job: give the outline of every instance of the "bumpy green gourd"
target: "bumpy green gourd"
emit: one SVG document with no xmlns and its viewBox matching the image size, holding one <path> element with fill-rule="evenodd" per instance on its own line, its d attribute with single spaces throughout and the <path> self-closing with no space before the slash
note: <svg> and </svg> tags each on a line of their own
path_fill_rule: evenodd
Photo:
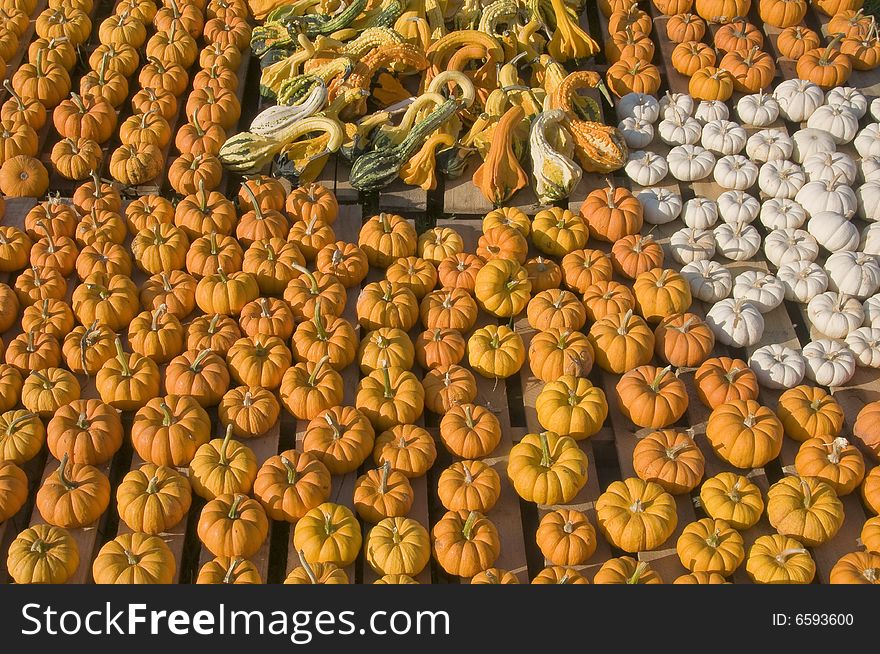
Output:
<svg viewBox="0 0 880 654">
<path fill-rule="evenodd" d="M 374 191 L 383 188 L 389 184 L 398 176 L 401 166 L 421 147 L 428 136 L 454 114 L 463 105 L 459 99 L 448 99 L 435 109 L 422 121 L 415 126 L 403 140 L 395 147 L 370 152 L 358 158 L 353 164 L 350 175 L 350 182 L 353 187 L 363 191 Z"/>
</svg>

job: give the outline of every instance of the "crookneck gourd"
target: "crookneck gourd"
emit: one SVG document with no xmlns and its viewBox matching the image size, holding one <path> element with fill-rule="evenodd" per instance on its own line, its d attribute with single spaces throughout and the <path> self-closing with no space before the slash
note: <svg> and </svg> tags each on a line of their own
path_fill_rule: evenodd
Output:
<svg viewBox="0 0 880 654">
<path fill-rule="evenodd" d="M 595 113 L 588 110 L 584 112 L 582 108 L 583 98 L 577 94 L 578 89 L 595 88 L 601 80 L 596 73 L 587 71 L 578 71 L 568 75 L 563 81 L 547 98 L 546 105 L 553 109 L 562 109 L 565 113 L 566 117 L 563 123 L 573 136 L 575 143 L 575 153 L 583 169 L 588 172 L 607 173 L 623 168 L 627 160 L 628 150 L 621 132 L 617 128 L 605 125 L 597 121 Z M 589 100 L 593 105 L 596 101 Z"/>
<path fill-rule="evenodd" d="M 353 164 L 350 175 L 350 182 L 354 188 L 364 191 L 376 191 L 388 185 L 398 176 L 400 169 L 422 146 L 429 135 L 439 127 L 464 105 L 463 100 L 456 98 L 450 98 L 434 109 L 426 119 L 416 124 L 406 137 L 398 145 L 386 149 L 372 150 L 358 158 Z"/>
<path fill-rule="evenodd" d="M 539 114 L 532 124 L 529 142 L 538 199 L 544 203 L 551 203 L 568 197 L 581 178 L 582 172 L 580 168 L 571 158 L 574 152 L 574 140 L 562 124 L 566 114 L 560 110 L 554 109 Z"/>
<path fill-rule="evenodd" d="M 499 205 L 510 199 L 514 193 L 528 184 L 528 177 L 520 165 L 514 153 L 513 143 L 516 129 L 524 120 L 524 113 L 522 107 L 516 106 L 507 110 L 493 130 L 492 142 L 486 157 L 481 165 L 474 173 L 472 181 L 480 190 L 484 197 L 495 205 Z"/>
</svg>

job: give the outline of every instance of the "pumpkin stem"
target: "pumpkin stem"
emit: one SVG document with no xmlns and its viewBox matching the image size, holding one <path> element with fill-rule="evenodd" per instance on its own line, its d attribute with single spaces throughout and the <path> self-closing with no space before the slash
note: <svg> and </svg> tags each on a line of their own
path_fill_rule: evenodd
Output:
<svg viewBox="0 0 880 654">
<path fill-rule="evenodd" d="M 228 450 L 233 432 L 233 424 L 230 423 L 226 428 L 225 434 L 219 451 L 219 462 L 221 466 L 228 466 Z"/>
<path fill-rule="evenodd" d="M 20 95 L 16 93 L 14 89 L 10 83 L 8 79 L 3 81 L 3 86 L 16 102 L 17 103 L 18 111 L 21 112 L 27 108 Z"/>
<path fill-rule="evenodd" d="M 634 513 L 640 513 L 644 512 L 645 507 L 643 502 L 641 498 L 636 498 L 630 506 L 630 511 Z"/>
<path fill-rule="evenodd" d="M 166 427 L 171 426 L 174 421 L 174 417 L 169 407 L 164 398 L 160 402 L 159 406 L 163 414 L 163 418 L 162 425 Z"/>
<path fill-rule="evenodd" d="M 321 299 L 319 296 L 315 301 L 315 306 L 313 320 L 319 340 L 324 341 L 328 341 L 329 335 L 325 327 L 321 310 Z"/>
<path fill-rule="evenodd" d="M 834 36 L 818 61 L 819 66 L 826 66 L 830 63 L 830 59 L 836 48 L 840 43 L 843 37 L 843 34 L 839 33 Z"/>
<path fill-rule="evenodd" d="M 319 583 L 314 571 L 311 566 L 307 561 L 303 550 L 298 550 L 299 559 L 301 564 L 307 575 L 311 584 L 316 585 Z"/>
<path fill-rule="evenodd" d="M 193 373 L 197 373 L 201 371 L 201 367 L 204 360 L 209 354 L 213 352 L 212 348 L 208 347 L 198 352 L 197 356 L 192 363 L 189 368 Z"/>
<path fill-rule="evenodd" d="M 390 376 L 389 368 L 387 360 L 380 361 L 380 364 L 383 378 L 384 392 L 384 397 L 387 399 L 393 399 L 395 394 L 391 381 Z"/>
<path fill-rule="evenodd" d="M 238 567 L 244 560 L 243 558 L 238 556 L 231 559 L 230 565 L 225 574 L 222 583 L 225 584 L 233 584 L 234 582 L 235 572 Z"/>
<path fill-rule="evenodd" d="M 778 564 L 782 566 L 786 564 L 788 557 L 793 556 L 799 554 L 808 554 L 808 551 L 804 548 L 791 548 L 780 551 L 775 558 Z"/>
<path fill-rule="evenodd" d="M 129 566 L 137 566 L 140 561 L 140 556 L 136 554 L 130 550 L 126 548 L 124 552 Z"/>
<path fill-rule="evenodd" d="M 638 584 L 641 577 L 648 568 L 648 563 L 641 560 L 637 565 L 631 576 L 627 579 L 626 583 L 634 585 Z"/>
<path fill-rule="evenodd" d="M 320 292 L 315 275 L 305 267 L 291 262 L 291 267 L 307 279 L 310 285 L 310 292 L 312 296 L 317 296 Z"/>
<path fill-rule="evenodd" d="M 836 437 L 831 444 L 832 449 L 827 458 L 832 464 L 837 465 L 840 463 L 841 453 L 850 445 L 845 437 Z"/>
<path fill-rule="evenodd" d="M 76 424 L 77 428 L 81 430 L 85 430 L 88 428 L 89 424 L 87 413 L 84 411 L 80 411 Z"/>
<path fill-rule="evenodd" d="M 36 377 L 40 382 L 44 390 L 49 390 L 54 387 L 54 383 L 45 375 L 40 371 L 32 371 L 32 375 Z"/>
<path fill-rule="evenodd" d="M 247 407 L 251 407 L 253 404 L 253 397 L 251 393 L 250 389 L 246 390 L 242 400 L 242 406 Z"/>
<path fill-rule="evenodd" d="M 221 317 L 221 314 L 213 314 L 208 326 L 207 332 L 209 335 L 213 335 L 217 333 L 217 325 Z"/>
<path fill-rule="evenodd" d="M 132 377 L 129 365 L 129 360 L 123 350 L 121 341 L 118 336 L 115 340 L 115 347 L 117 355 L 117 359 L 121 365 L 123 377 Z"/>
<path fill-rule="evenodd" d="M 465 540 L 470 541 L 472 535 L 474 523 L 475 523 L 478 517 L 478 513 L 475 511 L 471 511 L 468 516 L 463 526 L 462 530 L 462 534 Z"/>
<path fill-rule="evenodd" d="M 7 436 L 11 435 L 17 425 L 26 420 L 29 420 L 35 417 L 37 415 L 34 413 L 28 412 L 12 420 L 7 424 L 6 433 Z"/>
<path fill-rule="evenodd" d="M 217 273 L 220 278 L 221 282 L 225 284 L 226 283 L 228 282 L 228 276 L 224 270 L 223 271 L 222 267 L 218 267 L 217 272 Z"/>
<path fill-rule="evenodd" d="M 296 469 L 291 461 L 286 457 L 282 455 L 280 458 L 283 465 L 287 472 L 287 483 L 290 485 L 295 485 L 298 480 L 298 474 Z"/>
<path fill-rule="evenodd" d="M 691 443 L 687 441 L 684 441 L 673 446 L 665 450 L 666 457 L 671 460 L 675 460 L 680 452 L 690 447 Z"/>
<path fill-rule="evenodd" d="M 264 216 L 259 203 L 254 192 L 250 187 L 250 186 L 247 180 L 241 187 L 249 198 L 253 206 L 253 212 L 254 210 L 256 220 L 263 220 Z"/>
<path fill-rule="evenodd" d="M 333 412 L 328 410 L 324 415 L 324 418 L 333 431 L 334 435 L 334 440 L 338 440 L 341 435 L 341 426 L 337 420 Z"/>
<path fill-rule="evenodd" d="M 386 460 L 382 463 L 381 473 L 379 491 L 381 495 L 387 494 L 388 488 L 388 479 L 390 475 L 391 469 L 390 461 Z"/>
<path fill-rule="evenodd" d="M 666 366 L 668 367 L 658 370 L 658 371 L 650 385 L 652 392 L 657 393 L 659 392 L 660 385 L 665 376 L 671 372 L 673 366 Z"/>
<path fill-rule="evenodd" d="M 464 481 L 466 485 L 471 485 L 474 479 L 473 474 L 469 467 L 467 465 L 465 461 L 461 461 L 461 465 L 464 475 Z"/>
<path fill-rule="evenodd" d="M 158 322 L 167 312 L 167 305 L 162 302 L 157 309 L 152 312 L 151 327 L 151 331 L 156 332 L 159 327 Z"/>
<path fill-rule="evenodd" d="M 236 494 L 233 502 L 227 515 L 230 520 L 237 520 L 239 517 L 239 507 L 242 502 L 245 498 L 245 496 L 241 494 Z"/>
<path fill-rule="evenodd" d="M 720 530 L 716 528 L 713 533 L 708 536 L 705 541 L 708 547 L 715 549 L 717 549 L 720 543 L 720 539 L 721 535 Z"/>
<path fill-rule="evenodd" d="M 158 492 L 158 474 L 154 474 L 150 480 L 145 490 L 145 494 L 154 494 Z"/>
<path fill-rule="evenodd" d="M 812 506 L 812 491 L 809 484 L 805 479 L 801 478 L 800 483 L 802 491 L 804 498 L 804 506 L 807 510 Z"/>
<path fill-rule="evenodd" d="M 308 382 L 308 386 L 313 388 L 316 387 L 317 381 L 318 376 L 324 365 L 326 365 L 329 360 L 329 355 L 324 354 L 315 365 L 309 377 Z"/>
<path fill-rule="evenodd" d="M 542 432 L 538 434 L 542 455 L 540 463 L 541 467 L 550 468 L 553 463 L 553 459 L 552 459 L 547 436 L 547 432 Z"/>
<path fill-rule="evenodd" d="M 62 457 L 58 471 L 59 480 L 68 492 L 75 490 L 80 486 L 80 483 L 67 477 L 66 470 L 67 472 L 67 466 L 69 462 L 68 454 L 65 452 Z"/>
<path fill-rule="evenodd" d="M 633 316 L 633 310 L 631 309 L 624 314 L 620 324 L 616 332 L 620 335 L 626 335 L 628 332 L 627 326 L 629 322 Z"/>
<path fill-rule="evenodd" d="M 30 552 L 35 553 L 42 557 L 51 549 L 51 545 L 41 538 L 37 538 L 37 539 L 33 541 L 29 549 Z"/>
</svg>

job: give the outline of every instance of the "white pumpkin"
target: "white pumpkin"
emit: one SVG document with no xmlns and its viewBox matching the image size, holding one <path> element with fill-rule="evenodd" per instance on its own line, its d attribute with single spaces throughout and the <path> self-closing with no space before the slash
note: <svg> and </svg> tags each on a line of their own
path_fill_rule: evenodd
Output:
<svg viewBox="0 0 880 654">
<path fill-rule="evenodd" d="M 836 149 L 836 144 L 832 136 L 825 131 L 813 128 L 806 128 L 796 131 L 792 137 L 793 148 L 792 153 L 793 159 L 798 163 L 803 163 L 810 154 L 825 152 L 834 152 Z"/>
<path fill-rule="evenodd" d="M 747 158 L 741 155 L 734 154 L 721 157 L 716 163 L 713 173 L 714 180 L 724 189 L 739 190 L 746 190 L 755 185 L 758 175 L 758 167 Z"/>
<path fill-rule="evenodd" d="M 873 181 L 880 181 L 880 155 L 870 155 L 860 158 L 859 164 L 861 176 L 864 182 Z"/>
<path fill-rule="evenodd" d="M 812 326 L 821 333 L 831 338 L 844 338 L 848 333 L 861 325 L 864 319 L 864 312 L 860 302 L 853 297 L 831 291 L 827 291 L 813 297 L 807 305 L 807 315 Z"/>
<path fill-rule="evenodd" d="M 844 250 L 851 251 L 857 249 L 860 239 L 858 229 L 846 218 L 839 213 L 826 211 L 814 214 L 807 222 L 807 229 L 820 245 L 830 252 L 835 252 Z"/>
<path fill-rule="evenodd" d="M 880 155 L 880 123 L 871 123 L 859 132 L 854 139 L 854 145 L 860 157 Z"/>
<path fill-rule="evenodd" d="M 869 224 L 862 230 L 860 239 L 859 250 L 865 253 L 876 257 L 880 257 L 880 222 L 874 222 Z"/>
<path fill-rule="evenodd" d="M 694 118 L 689 116 L 683 118 L 676 114 L 671 117 L 665 118 L 659 123 L 657 132 L 662 141 L 671 146 L 687 144 L 694 144 L 699 142 L 702 130 L 701 124 Z"/>
<path fill-rule="evenodd" d="M 681 274 L 689 283 L 693 297 L 706 303 L 715 303 L 727 297 L 731 293 L 733 281 L 731 273 L 717 261 L 703 259 L 689 263 L 682 267 Z"/>
<path fill-rule="evenodd" d="M 777 269 L 777 277 L 785 288 L 785 300 L 806 304 L 814 297 L 826 291 L 828 286 L 828 280 L 827 273 L 815 262 L 803 260 L 784 264 Z"/>
<path fill-rule="evenodd" d="M 863 252 L 843 251 L 836 251 L 825 261 L 825 269 L 829 277 L 829 288 L 863 300 L 875 294 L 880 288 L 880 264 L 875 256 Z"/>
<path fill-rule="evenodd" d="M 834 140 L 835 144 L 840 145 L 851 142 L 855 137 L 859 129 L 858 119 L 850 108 L 843 106 L 825 105 L 818 108 L 810 117 L 807 122 L 807 127 L 826 131 Z"/>
<path fill-rule="evenodd" d="M 856 358 L 857 365 L 874 368 L 880 368 L 880 328 L 864 327 L 859 327 L 849 333 L 846 337 L 845 342 Z"/>
<path fill-rule="evenodd" d="M 766 313 L 778 307 L 784 299 L 785 289 L 782 283 L 771 273 L 754 270 L 748 270 L 740 274 L 734 279 L 733 298 L 738 300 L 743 299 L 751 303 L 762 313 Z"/>
<path fill-rule="evenodd" d="M 806 176 L 801 166 L 785 159 L 778 159 L 764 163 L 759 170 L 758 183 L 760 190 L 769 197 L 794 199 L 800 189 L 806 182 Z"/>
<path fill-rule="evenodd" d="M 746 144 L 746 154 L 756 161 L 765 162 L 790 158 L 793 150 L 793 142 L 784 129 L 773 128 L 761 130 L 751 135 Z"/>
<path fill-rule="evenodd" d="M 708 229 L 714 226 L 718 219 L 718 207 L 717 203 L 707 198 L 701 197 L 696 197 L 685 202 L 682 213 L 682 218 L 685 224 L 689 227 L 700 229 Z"/>
<path fill-rule="evenodd" d="M 817 241 L 811 234 L 804 230 L 796 228 L 778 228 L 768 233 L 764 240 L 764 250 L 766 258 L 777 268 L 785 264 L 797 261 L 815 261 L 818 255 L 819 249 Z"/>
<path fill-rule="evenodd" d="M 650 224 L 664 224 L 674 221 L 680 214 L 682 207 L 682 200 L 680 195 L 666 188 L 659 187 L 646 189 L 638 192 L 636 196 L 642 205 L 644 221 Z"/>
<path fill-rule="evenodd" d="M 880 97 L 879 97 L 872 100 L 869 106 L 869 111 L 872 118 L 877 121 L 880 121 Z"/>
<path fill-rule="evenodd" d="M 756 94 L 746 95 L 740 98 L 736 106 L 737 113 L 743 124 L 759 127 L 764 127 L 772 124 L 779 118 L 780 108 L 775 98 L 771 95 L 761 91 Z"/>
<path fill-rule="evenodd" d="M 694 98 L 686 93 L 672 93 L 668 91 L 659 99 L 659 104 L 660 114 L 665 117 L 678 113 L 687 116 L 693 116 L 696 104 Z"/>
<path fill-rule="evenodd" d="M 659 116 L 660 110 L 659 102 L 655 97 L 645 94 L 632 92 L 625 95 L 618 101 L 616 108 L 617 115 L 622 118 L 630 117 L 647 122 L 652 124 L 656 122 Z"/>
<path fill-rule="evenodd" d="M 760 250 L 761 241 L 760 234 L 754 226 L 746 223 L 739 223 L 734 225 L 723 223 L 714 228 L 713 232 L 715 237 L 717 252 L 729 260 L 744 261 L 752 258 Z"/>
<path fill-rule="evenodd" d="M 619 123 L 618 128 L 621 132 L 628 147 L 632 149 L 637 150 L 647 147 L 654 140 L 654 129 L 652 124 L 642 119 L 636 118 L 632 116 L 628 116 Z"/>
<path fill-rule="evenodd" d="M 737 154 L 742 151 L 746 144 L 748 136 L 745 130 L 735 122 L 728 120 L 713 120 L 705 124 L 702 129 L 701 145 L 705 148 L 720 156 Z"/>
<path fill-rule="evenodd" d="M 761 205 L 760 216 L 760 220 L 763 225 L 770 230 L 784 228 L 799 228 L 807 221 L 806 211 L 794 200 L 783 198 L 772 198 L 767 200 Z"/>
<path fill-rule="evenodd" d="M 724 102 L 717 100 L 703 100 L 697 105 L 694 116 L 702 125 L 714 120 L 727 120 L 730 113 L 728 107 Z"/>
<path fill-rule="evenodd" d="M 697 145 L 687 144 L 673 147 L 667 156 L 668 169 L 677 180 L 686 182 L 702 180 L 712 173 L 715 163 L 715 158 L 712 153 Z"/>
<path fill-rule="evenodd" d="M 744 223 L 751 223 L 756 219 L 761 209 L 761 204 L 755 197 L 743 191 L 735 190 L 724 191 L 718 198 L 717 202 L 719 210 L 719 215 L 723 221 L 731 224 Z"/>
<path fill-rule="evenodd" d="M 830 181 L 836 179 L 841 182 L 851 185 L 855 182 L 857 173 L 856 165 L 852 158 L 849 154 L 843 152 L 825 151 L 811 154 L 802 162 L 808 181 Z"/>
<path fill-rule="evenodd" d="M 867 181 L 855 190 L 857 201 L 857 209 L 859 217 L 865 220 L 874 222 L 880 221 L 880 181 Z"/>
<path fill-rule="evenodd" d="M 764 319 L 762 315 L 754 305 L 744 300 L 736 300 L 732 298 L 726 298 L 713 305 L 706 316 L 706 321 L 720 343 L 733 347 L 747 347 L 757 344 L 763 335 L 764 327 Z"/>
<path fill-rule="evenodd" d="M 851 217 L 855 214 L 857 207 L 857 201 L 855 193 L 851 187 L 841 182 L 833 180 L 811 181 L 804 184 L 795 196 L 795 200 L 804 208 L 808 216 L 824 212 L 835 212 L 847 218 Z"/>
<path fill-rule="evenodd" d="M 668 172 L 667 164 L 665 158 L 651 151 L 640 150 L 629 153 L 628 160 L 625 166 L 625 171 L 628 177 L 634 182 L 639 185 L 647 187 L 656 185 L 664 179 Z"/>
<path fill-rule="evenodd" d="M 830 387 L 842 386 L 851 380 L 855 372 L 856 365 L 855 356 L 845 343 L 830 339 L 816 339 L 803 347 L 803 353 L 806 363 L 806 377 L 820 385 Z"/>
<path fill-rule="evenodd" d="M 858 89 L 854 87 L 842 86 L 838 86 L 829 90 L 826 94 L 825 99 L 825 104 L 833 106 L 842 106 L 850 109 L 855 115 L 857 119 L 861 119 L 866 113 L 868 108 L 868 102 L 866 96 Z"/>
<path fill-rule="evenodd" d="M 867 326 L 880 328 L 880 293 L 869 298 L 863 302 L 863 309 L 865 316 L 865 320 L 863 324 Z"/>
<path fill-rule="evenodd" d="M 772 389 L 786 389 L 795 387 L 801 383 L 805 375 L 806 363 L 802 355 L 796 350 L 781 344 L 769 344 L 756 349 L 749 359 L 749 366 L 762 386 Z"/>
<path fill-rule="evenodd" d="M 686 227 L 673 233 L 669 243 L 673 258 L 681 264 L 687 264 L 697 260 L 711 259 L 715 251 L 715 240 L 711 230 Z"/>
<path fill-rule="evenodd" d="M 813 112 L 824 103 L 824 95 L 820 87 L 810 81 L 798 79 L 792 79 L 780 83 L 773 92 L 773 96 L 776 100 L 779 106 L 780 115 L 790 122 L 799 123 L 806 121 Z"/>
</svg>

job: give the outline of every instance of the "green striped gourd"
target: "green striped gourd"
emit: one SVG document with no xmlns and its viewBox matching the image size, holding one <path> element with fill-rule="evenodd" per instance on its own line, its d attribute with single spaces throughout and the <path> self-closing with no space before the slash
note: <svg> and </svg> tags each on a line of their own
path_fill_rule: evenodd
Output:
<svg viewBox="0 0 880 654">
<path fill-rule="evenodd" d="M 539 113 L 532 125 L 529 140 L 530 151 L 533 164 L 533 172 L 536 183 L 535 189 L 539 200 L 543 203 L 555 202 L 568 197 L 582 178 L 582 170 L 572 159 L 574 152 L 574 140 L 561 124 L 565 117 L 563 110 L 555 109 Z"/>
<path fill-rule="evenodd" d="M 320 111 L 327 99 L 327 88 L 322 82 L 318 81 L 301 102 L 292 106 L 276 105 L 268 108 L 259 113 L 252 122 L 249 131 L 257 135 L 267 137 L 275 137 L 288 131 L 295 126 L 297 122 Z"/>
</svg>

